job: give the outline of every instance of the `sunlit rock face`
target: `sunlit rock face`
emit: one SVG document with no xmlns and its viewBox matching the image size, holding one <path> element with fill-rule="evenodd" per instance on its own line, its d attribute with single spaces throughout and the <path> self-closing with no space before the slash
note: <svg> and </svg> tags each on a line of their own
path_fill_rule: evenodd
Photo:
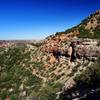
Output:
<svg viewBox="0 0 100 100">
<path fill-rule="evenodd" d="M 76 45 L 76 49 L 77 53 L 81 56 L 90 57 L 96 57 L 94 58 L 99 57 L 100 57 L 100 46 L 98 44 L 98 40 L 94 39 L 96 40 L 92 39 L 80 39 L 74 42 L 79 43 L 77 44 Z"/>
</svg>

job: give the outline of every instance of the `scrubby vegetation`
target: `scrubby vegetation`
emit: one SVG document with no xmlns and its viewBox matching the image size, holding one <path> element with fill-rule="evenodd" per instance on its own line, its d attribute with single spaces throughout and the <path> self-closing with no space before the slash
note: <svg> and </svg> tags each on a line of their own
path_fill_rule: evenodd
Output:
<svg viewBox="0 0 100 100">
<path fill-rule="evenodd" d="M 30 69 L 30 64 L 33 64 L 34 68 L 39 70 L 43 70 L 43 63 L 41 62 L 33 62 L 35 61 L 29 62 L 31 61 L 31 57 L 30 56 L 33 51 L 28 51 L 28 49 L 26 45 L 20 45 L 22 46 L 17 46 L 9 48 L 0 48 L 0 98 L 3 100 L 7 97 L 8 97 L 12 100 L 24 100 L 34 97 L 39 99 L 37 100 L 55 100 L 56 96 L 56 92 L 61 88 L 61 84 L 47 83 L 43 83 L 43 80 L 40 78 L 32 74 L 32 71 Z"/>
<path fill-rule="evenodd" d="M 97 27 L 94 31 L 95 35 L 94 33 L 94 38 L 100 39 L 100 27 Z"/>
<path fill-rule="evenodd" d="M 82 27 L 79 27 L 79 31 L 80 33 L 78 37 L 81 38 L 92 38 L 93 37 L 91 33 L 90 34 L 90 30 L 86 30 L 84 26 L 80 26 Z"/>
<path fill-rule="evenodd" d="M 31 74 L 30 71 L 24 68 L 29 62 L 30 58 L 30 52 L 26 52 L 25 54 L 25 48 L 26 48 L 24 44 L 22 47 L 18 47 L 18 46 L 11 48 L 6 48 L 4 49 L 0 48 L 1 52 L 0 50 L 0 69 L 1 67 L 0 74 L 0 97 L 4 100 L 5 97 L 6 99 L 6 96 L 10 96 L 10 97 L 15 99 L 16 100 L 20 97 L 22 96 L 21 93 L 25 92 L 24 96 L 26 96 L 26 91 L 28 96 L 31 90 L 32 92 L 32 89 L 36 90 L 40 90 L 39 89 L 41 85 L 41 79 L 39 79 L 39 78 Z M 22 89 L 20 89 L 21 87 L 22 85 Z"/>
</svg>

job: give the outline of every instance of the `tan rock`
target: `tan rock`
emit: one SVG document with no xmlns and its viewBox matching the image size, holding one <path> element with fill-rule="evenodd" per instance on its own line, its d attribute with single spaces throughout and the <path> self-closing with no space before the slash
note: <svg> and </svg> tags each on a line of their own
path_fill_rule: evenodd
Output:
<svg viewBox="0 0 100 100">
<path fill-rule="evenodd" d="M 49 57 L 50 57 L 50 61 L 48 61 L 52 64 L 56 62 L 56 59 L 53 55 L 52 53 Z"/>
<path fill-rule="evenodd" d="M 72 88 L 76 83 L 73 79 L 74 78 L 70 78 L 65 84 L 64 89 L 65 90 Z"/>
</svg>

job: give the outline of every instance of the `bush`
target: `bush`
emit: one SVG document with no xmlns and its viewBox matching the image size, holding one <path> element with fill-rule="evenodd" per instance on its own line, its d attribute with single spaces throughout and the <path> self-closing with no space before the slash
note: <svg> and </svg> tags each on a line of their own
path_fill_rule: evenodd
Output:
<svg viewBox="0 0 100 100">
<path fill-rule="evenodd" d="M 90 32 L 90 30 L 86 30 L 84 26 L 80 26 L 82 27 L 79 27 L 79 32 L 81 33 L 77 36 L 80 38 L 93 38 L 93 36 Z"/>
<path fill-rule="evenodd" d="M 38 94 L 38 99 L 41 100 L 56 100 L 56 94 L 60 89 L 62 86 L 63 85 L 59 83 L 55 84 L 51 83 L 53 84 L 48 83 L 50 84 L 46 84 L 46 86 L 41 88 L 41 89 Z"/>
<path fill-rule="evenodd" d="M 100 28 L 98 26 L 94 31 L 94 38 L 99 39 L 100 39 Z"/>
</svg>

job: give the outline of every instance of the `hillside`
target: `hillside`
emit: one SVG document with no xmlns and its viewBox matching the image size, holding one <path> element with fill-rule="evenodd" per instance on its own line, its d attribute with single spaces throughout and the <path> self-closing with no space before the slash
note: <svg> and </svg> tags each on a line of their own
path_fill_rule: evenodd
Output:
<svg viewBox="0 0 100 100">
<path fill-rule="evenodd" d="M 47 46 L 49 50 L 50 49 L 55 45 L 59 45 L 60 46 L 64 44 L 66 44 L 66 42 L 71 40 L 72 38 L 76 36 L 76 37 L 83 38 L 99 39 L 100 39 L 100 33 L 99 35 L 100 29 L 100 10 L 97 10 L 97 11 L 93 13 L 88 17 L 82 21 L 81 22 L 80 24 L 70 29 L 66 30 L 62 32 L 58 32 L 54 35 L 52 35 L 48 37 L 44 40 L 44 45 L 43 49 L 47 48 Z"/>
<path fill-rule="evenodd" d="M 18 100 L 18 98 L 21 100 L 29 100 L 29 99 L 34 97 L 34 98 L 39 96 L 39 100 L 41 100 L 42 97 L 44 99 L 42 100 L 46 100 L 50 98 L 54 98 L 55 97 L 55 93 L 59 90 L 57 89 L 62 86 L 59 82 L 58 84 L 46 82 L 46 78 L 49 77 L 49 73 L 53 72 L 51 67 L 50 70 L 48 70 L 44 67 L 46 66 L 44 61 L 43 61 L 45 57 L 44 56 L 45 54 L 38 50 L 37 45 L 35 46 L 30 45 L 32 44 L 23 44 L 19 45 L 16 44 L 15 46 L 7 48 L 0 48 L 0 97 L 3 99 L 5 99 L 7 96 L 11 98 L 11 100 Z M 45 93 L 47 93 L 46 96 L 45 98 Z M 53 96 L 52 97 L 50 96 L 49 95 L 49 94 Z M 50 91 L 49 89 L 50 87 Z"/>
<path fill-rule="evenodd" d="M 81 22 L 81 24 L 63 32 L 59 32 L 57 33 L 53 36 L 48 37 L 41 42 L 35 43 L 37 42 L 26 42 L 22 43 L 18 42 L 14 43 L 13 41 L 7 41 L 5 44 L 4 41 L 0 47 L 0 99 L 3 100 L 57 100 L 55 99 L 62 100 L 71 100 L 77 97 L 84 97 L 84 95 L 90 92 L 100 88 L 100 35 L 100 11 L 96 11 L 96 12 L 92 14 L 87 18 Z M 75 61 L 68 62 L 68 57 L 65 55 L 68 48 L 71 43 L 72 42 L 76 43 L 76 47 L 75 48 L 78 55 Z M 59 48 L 61 52 L 61 53 L 58 60 L 57 55 L 56 53 L 54 56 L 54 52 L 55 54 Z M 80 95 L 82 90 L 85 90 L 84 91 L 83 95 Z"/>
</svg>

